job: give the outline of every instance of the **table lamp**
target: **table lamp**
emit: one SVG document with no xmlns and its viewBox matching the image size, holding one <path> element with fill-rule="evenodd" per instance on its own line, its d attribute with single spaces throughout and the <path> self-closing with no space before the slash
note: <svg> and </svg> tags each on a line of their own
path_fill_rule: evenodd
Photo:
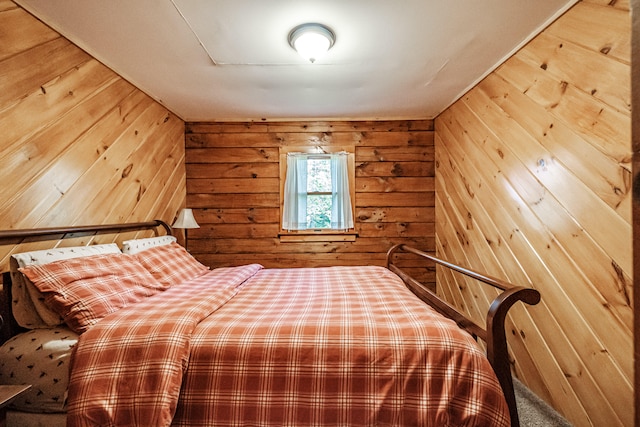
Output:
<svg viewBox="0 0 640 427">
<path fill-rule="evenodd" d="M 185 237 L 185 249 L 189 250 L 188 249 L 188 239 L 187 230 L 189 229 L 200 228 L 194 217 L 192 209 L 188 208 L 183 208 L 179 213 L 177 218 L 171 227 L 178 229 L 184 229 Z"/>
</svg>

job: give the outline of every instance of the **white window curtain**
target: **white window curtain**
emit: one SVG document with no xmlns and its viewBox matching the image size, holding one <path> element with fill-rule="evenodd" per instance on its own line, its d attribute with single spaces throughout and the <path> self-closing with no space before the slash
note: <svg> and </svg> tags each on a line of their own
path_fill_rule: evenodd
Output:
<svg viewBox="0 0 640 427">
<path fill-rule="evenodd" d="M 307 160 L 309 155 L 302 153 L 288 153 L 287 158 L 287 170 L 285 179 L 282 228 L 288 230 L 307 230 Z M 332 195 L 331 229 L 347 230 L 354 227 L 352 208 L 350 197 L 348 167 L 348 152 L 330 154 L 331 167 Z"/>
<path fill-rule="evenodd" d="M 331 223 L 331 228 L 345 230 L 354 227 L 349 187 L 348 162 L 348 152 L 335 153 L 331 155 L 332 202 Z"/>
<path fill-rule="evenodd" d="M 282 229 L 293 230 L 302 230 L 306 229 L 307 203 L 307 156 L 300 153 L 289 153 L 287 156 L 287 169 L 285 181 L 284 196 L 283 221 Z"/>
</svg>

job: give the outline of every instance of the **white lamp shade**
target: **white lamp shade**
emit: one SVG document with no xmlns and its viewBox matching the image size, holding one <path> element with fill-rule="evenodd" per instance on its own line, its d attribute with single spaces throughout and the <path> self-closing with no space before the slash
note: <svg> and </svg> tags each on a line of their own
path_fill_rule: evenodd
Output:
<svg viewBox="0 0 640 427">
<path fill-rule="evenodd" d="M 187 229 L 200 228 L 199 224 L 195 220 L 192 209 L 188 208 L 185 208 L 180 211 L 178 216 L 176 220 L 171 227 L 175 228 L 182 229 Z"/>
</svg>

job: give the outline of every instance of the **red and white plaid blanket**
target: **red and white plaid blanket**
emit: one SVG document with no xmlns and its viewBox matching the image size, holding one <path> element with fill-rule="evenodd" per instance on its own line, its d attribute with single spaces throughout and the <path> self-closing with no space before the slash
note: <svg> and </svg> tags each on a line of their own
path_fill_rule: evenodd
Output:
<svg viewBox="0 0 640 427">
<path fill-rule="evenodd" d="M 68 402 L 67 426 L 166 426 L 171 424 L 180 392 L 183 373 L 188 365 L 191 335 L 199 322 L 228 301 L 238 292 L 240 285 L 262 267 L 255 264 L 242 267 L 217 269 L 195 279 L 187 284 L 175 286 L 162 293 L 107 316 L 81 335 L 74 351 L 70 375 Z"/>
<path fill-rule="evenodd" d="M 485 356 L 470 336 L 417 299 L 392 272 L 380 267 L 334 267 L 309 269 L 257 269 L 242 286 L 215 284 L 205 286 L 207 280 L 222 278 L 215 271 L 180 287 L 184 301 L 163 301 L 175 288 L 123 312 L 122 325 L 109 316 L 81 337 L 75 357 L 69 400 L 69 425 L 204 426 L 303 426 L 492 426 L 509 426 L 508 410 L 498 382 Z M 211 298 L 217 308 L 203 310 L 195 317 L 205 316 L 191 333 L 191 321 L 177 320 L 177 304 L 190 309 Z M 225 298 L 209 297 L 209 289 L 224 290 Z M 226 304 L 221 301 L 237 292 Z M 172 379 L 163 378 L 166 371 Z"/>
</svg>

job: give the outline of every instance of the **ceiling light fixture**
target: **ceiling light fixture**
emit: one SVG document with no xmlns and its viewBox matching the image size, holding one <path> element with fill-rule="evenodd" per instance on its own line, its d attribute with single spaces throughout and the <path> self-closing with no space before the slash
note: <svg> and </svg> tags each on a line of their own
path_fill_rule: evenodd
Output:
<svg viewBox="0 0 640 427">
<path fill-rule="evenodd" d="M 330 28 L 322 24 L 316 23 L 305 23 L 293 28 L 289 34 L 288 39 L 290 45 L 295 50 L 304 58 L 313 63 L 330 49 L 335 42 L 335 34 Z"/>
</svg>

